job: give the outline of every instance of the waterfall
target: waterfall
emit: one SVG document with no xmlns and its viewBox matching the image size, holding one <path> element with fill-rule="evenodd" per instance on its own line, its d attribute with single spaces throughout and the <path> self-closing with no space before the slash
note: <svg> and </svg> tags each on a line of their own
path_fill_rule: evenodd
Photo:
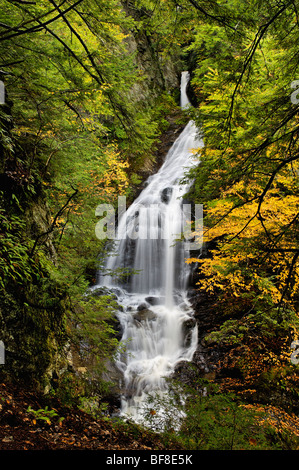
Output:
<svg viewBox="0 0 299 470">
<path fill-rule="evenodd" d="M 116 364 L 123 376 L 121 415 L 128 415 L 135 421 L 141 421 L 143 407 L 150 393 L 167 391 L 166 377 L 170 376 L 178 362 L 182 360 L 191 360 L 197 346 L 197 327 L 194 320 L 192 329 L 185 327 L 194 314 L 188 298 L 188 285 L 190 269 L 184 260 L 189 256 L 188 245 L 183 241 L 178 241 L 187 221 L 183 206 L 183 197 L 188 189 L 188 184 L 179 184 L 186 170 L 198 163 L 192 151 L 203 146 L 203 141 L 197 138 L 197 132 L 194 122 L 190 121 L 170 149 L 159 171 L 148 178 L 145 187 L 121 218 L 118 227 L 118 237 L 106 263 L 106 271 L 109 275 L 100 274 L 97 286 L 105 286 L 117 295 L 118 301 L 121 306 L 118 316 L 122 332 L 122 343 L 124 347 L 117 357 Z M 188 72 L 183 72 L 181 82 L 181 108 L 189 107 L 186 89 L 189 78 Z M 129 268 L 133 271 L 122 279 L 112 273 L 123 268 Z"/>
</svg>

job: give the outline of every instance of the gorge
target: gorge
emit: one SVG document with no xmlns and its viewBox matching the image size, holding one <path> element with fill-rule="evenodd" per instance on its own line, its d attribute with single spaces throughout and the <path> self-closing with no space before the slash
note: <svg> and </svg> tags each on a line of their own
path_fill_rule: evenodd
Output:
<svg viewBox="0 0 299 470">
<path fill-rule="evenodd" d="M 5 89 L 0 109 L 0 449 L 53 448 L 134 449 L 148 447 L 156 449 L 298 449 L 299 424 L 298 317 L 299 270 L 298 229 L 298 190 L 299 156 L 298 106 L 293 89 L 298 77 L 299 0 L 288 2 L 267 1 L 141 0 L 61 0 L 20 1 L 0 0 L 0 83 Z M 145 418 L 162 423 L 156 402 L 184 396 L 183 426 L 156 433 L 143 425 Z M 97 207 L 109 206 L 118 222 L 113 236 L 97 237 L 102 218 Z M 204 244 L 201 250 L 193 247 L 196 207 L 204 210 Z M 181 403 L 173 401 L 179 414 Z"/>
<path fill-rule="evenodd" d="M 142 192 L 123 215 L 118 226 L 118 239 L 107 260 L 103 273 L 99 275 L 98 286 L 105 286 L 110 291 L 117 295 L 118 302 L 123 308 L 117 313 L 122 332 L 122 342 L 124 349 L 117 358 L 117 366 L 123 375 L 124 391 L 122 398 L 121 413 L 139 420 L 142 415 L 142 409 L 151 393 L 162 392 L 167 389 L 165 378 L 172 373 L 177 363 L 182 360 L 190 360 L 197 346 L 197 327 L 195 321 L 192 329 L 185 331 L 184 325 L 194 315 L 188 297 L 188 285 L 191 269 L 185 262 L 189 255 L 188 240 L 178 242 L 188 222 L 184 209 L 183 198 L 188 189 L 188 184 L 180 183 L 187 169 L 198 163 L 198 158 L 195 154 L 203 145 L 203 141 L 199 137 L 194 122 L 190 121 L 170 149 L 163 164 L 157 173 L 149 177 Z M 189 106 L 186 90 L 190 73 L 183 71 L 181 83 L 181 107 L 185 108 Z M 120 281 L 115 273 L 122 268 L 131 268 L 133 273 Z"/>
</svg>

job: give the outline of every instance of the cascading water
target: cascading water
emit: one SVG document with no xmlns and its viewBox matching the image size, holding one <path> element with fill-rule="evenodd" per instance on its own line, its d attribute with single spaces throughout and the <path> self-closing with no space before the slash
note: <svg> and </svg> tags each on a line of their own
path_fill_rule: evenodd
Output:
<svg viewBox="0 0 299 470">
<path fill-rule="evenodd" d="M 202 147 L 203 143 L 197 136 L 197 131 L 194 123 L 190 121 L 169 151 L 159 171 L 148 179 L 145 187 L 138 197 L 121 217 L 118 228 L 118 236 L 113 250 L 108 257 L 105 268 L 108 275 L 100 274 L 97 286 L 105 286 L 116 294 L 121 307 L 118 316 L 122 331 L 122 342 L 125 346 L 119 354 L 116 364 L 123 376 L 121 415 L 129 415 L 134 421 L 142 421 L 143 408 L 149 394 L 167 391 L 167 386 L 165 378 L 172 373 L 177 363 L 182 360 L 191 360 L 197 346 L 197 328 L 195 323 L 190 330 L 184 327 L 194 314 L 188 300 L 188 283 L 190 271 L 185 259 L 189 256 L 188 245 L 184 241 L 177 242 L 187 221 L 183 206 L 183 196 L 188 189 L 188 184 L 179 184 L 186 170 L 198 162 L 194 157 L 192 150 Z M 186 92 L 189 76 L 188 72 L 183 72 L 181 84 L 181 108 L 190 106 Z M 132 268 L 132 273 L 122 279 L 112 274 L 123 268 Z"/>
</svg>

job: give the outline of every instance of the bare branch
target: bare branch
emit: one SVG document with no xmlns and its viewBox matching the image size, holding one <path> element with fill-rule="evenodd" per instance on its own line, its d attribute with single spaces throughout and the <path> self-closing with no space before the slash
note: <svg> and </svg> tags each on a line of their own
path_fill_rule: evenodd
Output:
<svg viewBox="0 0 299 470">
<path fill-rule="evenodd" d="M 15 33 L 4 36 L 0 34 L 0 41 L 4 41 L 24 34 L 27 34 L 40 31 L 47 26 L 47 25 L 52 23 L 62 16 L 64 14 L 65 14 L 71 10 L 76 6 L 84 0 L 77 0 L 77 2 L 72 5 L 65 10 L 54 17 L 43 23 L 40 21 L 40 17 L 33 17 L 33 21 L 37 21 L 38 25 L 33 26 L 24 30 L 19 30 L 19 27 Z M 52 9 L 50 12 L 46 13 L 46 16 L 54 11 Z M 16 28 L 12 28 L 12 30 L 16 29 Z"/>
<path fill-rule="evenodd" d="M 289 286 L 291 282 L 292 275 L 297 262 L 298 256 L 299 258 L 299 250 L 297 250 L 293 257 L 289 271 L 287 280 L 286 281 L 285 286 L 283 291 L 278 305 L 279 310 L 285 297 L 289 288 Z"/>
<path fill-rule="evenodd" d="M 29 255 L 31 259 L 40 239 L 43 237 L 47 236 L 54 231 L 56 224 L 57 220 L 63 213 L 66 208 L 69 204 L 71 200 L 75 197 L 78 192 L 78 189 L 74 189 L 73 187 L 71 188 L 75 191 L 74 192 L 68 199 L 64 205 L 57 213 L 55 216 L 51 225 L 47 231 L 43 233 L 39 234 L 35 241 L 33 246 Z"/>
<path fill-rule="evenodd" d="M 229 131 L 229 136 L 228 143 L 230 140 L 230 125 L 232 117 L 236 95 L 244 76 L 247 69 L 250 64 L 257 49 L 263 37 L 266 33 L 268 29 L 275 21 L 287 8 L 291 2 L 283 6 L 268 22 L 260 27 L 250 48 L 246 58 L 240 75 L 238 79 L 231 98 L 231 103 L 227 120 L 227 127 Z"/>
</svg>

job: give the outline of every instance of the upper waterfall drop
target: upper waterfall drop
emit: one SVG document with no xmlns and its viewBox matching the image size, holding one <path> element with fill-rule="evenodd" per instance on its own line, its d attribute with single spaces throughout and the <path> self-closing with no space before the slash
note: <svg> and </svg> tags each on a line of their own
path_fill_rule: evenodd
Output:
<svg viewBox="0 0 299 470">
<path fill-rule="evenodd" d="M 190 73 L 187 71 L 181 73 L 181 83 L 180 92 L 181 90 L 180 97 L 180 107 L 183 109 L 188 109 L 191 105 L 187 95 L 187 89 L 190 78 Z"/>
<path fill-rule="evenodd" d="M 197 327 L 194 321 L 194 327 L 187 335 L 183 325 L 194 315 L 188 299 L 188 284 L 190 269 L 184 260 L 189 256 L 188 245 L 182 241 L 178 242 L 187 222 L 183 206 L 183 197 L 189 187 L 188 183 L 180 184 L 187 169 L 197 164 L 198 160 L 194 156 L 192 150 L 203 146 L 202 140 L 198 139 L 196 126 L 191 120 L 168 152 L 163 164 L 157 173 L 148 178 L 145 188 L 121 217 L 118 228 L 118 236 L 114 247 L 107 260 L 105 267 L 109 275 L 99 275 L 99 285 L 107 287 L 115 293 L 121 306 L 118 316 L 122 331 L 122 343 L 126 345 L 124 351 L 119 353 L 116 363 L 123 376 L 122 414 L 127 415 L 137 421 L 142 420 L 142 411 L 148 395 L 156 391 L 162 392 L 167 390 L 165 378 L 172 373 L 176 364 L 182 360 L 191 360 L 197 346 Z M 183 72 L 181 83 L 181 107 L 190 106 L 186 91 L 189 76 L 188 72 Z M 123 268 L 131 268 L 132 272 L 122 279 L 113 274 Z"/>
</svg>

